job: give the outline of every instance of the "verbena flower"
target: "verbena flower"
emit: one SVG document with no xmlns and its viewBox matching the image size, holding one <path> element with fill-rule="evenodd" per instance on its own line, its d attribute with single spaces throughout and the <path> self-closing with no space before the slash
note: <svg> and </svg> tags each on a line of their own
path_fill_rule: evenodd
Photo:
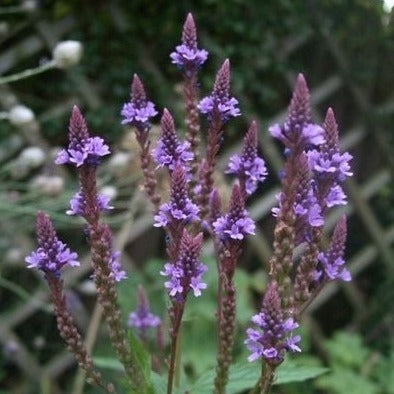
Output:
<svg viewBox="0 0 394 394">
<path fill-rule="evenodd" d="M 232 239 L 233 240 L 242 240 L 246 235 L 255 234 L 255 224 L 244 207 L 244 200 L 239 185 L 234 185 L 228 209 L 226 214 L 218 218 L 213 224 L 214 231 L 223 241 Z"/>
<path fill-rule="evenodd" d="M 345 281 L 351 281 L 351 274 L 344 266 L 345 263 L 344 258 L 344 252 L 347 233 L 346 217 L 344 214 L 336 224 L 329 247 L 327 251 L 319 253 L 318 258 L 321 265 L 321 270 L 317 270 L 316 277 L 319 281 L 326 279 L 330 281 L 337 279 Z"/>
<path fill-rule="evenodd" d="M 161 275 L 169 277 L 169 281 L 165 282 L 165 286 L 170 296 L 171 297 L 180 302 L 185 301 L 187 295 L 191 290 L 196 297 L 201 296 L 201 290 L 205 289 L 208 286 L 202 280 L 202 274 L 208 269 L 199 259 L 203 237 L 201 233 L 194 237 L 184 230 L 182 235 L 178 260 L 174 263 L 167 263 L 164 267 L 164 271 L 160 271 Z"/>
<path fill-rule="evenodd" d="M 244 341 L 251 354 L 247 360 L 251 362 L 260 358 L 264 359 L 268 364 L 277 365 L 283 361 L 286 351 L 297 352 L 302 351 L 298 345 L 301 336 L 292 336 L 291 332 L 299 326 L 291 317 L 286 319 L 284 317 L 281 308 L 281 304 L 277 288 L 277 284 L 271 281 L 264 297 L 262 307 L 260 313 L 252 317 L 252 321 L 257 327 L 257 329 L 250 328 L 246 330 L 248 338 Z"/>
<path fill-rule="evenodd" d="M 62 149 L 57 155 L 55 162 L 57 164 L 72 164 L 79 167 L 85 164 L 90 165 L 96 165 L 99 163 L 100 157 L 110 154 L 109 148 L 105 143 L 103 139 L 99 137 L 90 137 L 86 123 L 86 122 L 78 107 L 74 105 L 69 124 L 69 144 L 67 149 Z"/>
<path fill-rule="evenodd" d="M 212 94 L 202 99 L 198 105 L 198 109 L 210 119 L 215 115 L 219 116 L 222 122 L 226 122 L 232 117 L 236 117 L 242 115 L 238 107 L 238 101 L 234 97 L 230 97 L 230 63 L 227 58 L 217 73 Z"/>
<path fill-rule="evenodd" d="M 199 219 L 198 215 L 199 209 L 197 205 L 192 202 L 188 195 L 186 174 L 184 169 L 181 164 L 178 163 L 174 169 L 171 179 L 171 194 L 169 203 L 165 203 L 160 206 L 158 214 L 154 216 L 155 221 L 154 226 L 157 227 L 165 227 L 174 222 L 182 222 L 186 224 Z"/>
<path fill-rule="evenodd" d="M 230 160 L 226 173 L 231 174 L 235 174 L 240 178 L 240 182 L 244 182 L 245 190 L 248 195 L 252 194 L 257 188 L 258 182 L 262 182 L 266 179 L 267 171 L 264 160 L 257 155 L 257 126 L 255 121 L 253 121 L 250 126 L 244 140 L 243 150 L 241 155 L 233 155 Z"/>
<path fill-rule="evenodd" d="M 314 185 L 315 193 L 323 206 L 331 207 L 337 205 L 343 205 L 347 203 L 345 194 L 340 184 L 348 177 L 353 175 L 350 168 L 349 161 L 353 158 L 348 152 L 340 153 L 339 149 L 338 132 L 338 128 L 333 111 L 330 107 L 327 112 L 323 127 L 325 134 L 325 143 L 321 145 L 319 149 L 314 149 L 307 152 L 308 158 L 309 166 L 314 176 L 315 181 Z"/>
<path fill-rule="evenodd" d="M 128 326 L 137 328 L 143 333 L 149 328 L 156 327 L 160 325 L 161 321 L 159 317 L 150 312 L 150 308 L 149 303 L 144 290 L 141 284 L 138 288 L 138 302 L 136 310 L 130 313 L 128 319 Z"/>
<path fill-rule="evenodd" d="M 152 101 L 148 101 L 146 95 L 144 87 L 140 79 L 137 74 L 134 74 L 132 83 L 131 88 L 131 97 L 130 101 L 124 104 L 121 113 L 123 119 L 121 123 L 135 126 L 139 131 L 144 131 L 150 129 L 149 119 L 157 115 L 157 111 L 155 110 L 155 106 Z"/>
<path fill-rule="evenodd" d="M 286 148 L 291 149 L 297 148 L 302 150 L 309 146 L 321 145 L 324 141 L 324 133 L 323 128 L 318 125 L 311 123 L 310 115 L 309 96 L 308 88 L 305 80 L 302 74 L 299 74 L 296 83 L 286 120 L 283 125 L 276 124 L 269 127 L 269 132 L 273 137 L 278 139 L 284 144 Z"/>
<path fill-rule="evenodd" d="M 170 57 L 173 63 L 189 76 L 191 75 L 203 65 L 207 59 L 208 55 L 207 51 L 203 49 L 198 49 L 197 44 L 197 33 L 193 17 L 191 13 L 189 13 L 183 26 L 182 39 L 182 44 L 177 46 L 175 51 L 170 54 Z"/>
<path fill-rule="evenodd" d="M 161 134 L 155 149 L 152 150 L 152 155 L 158 167 L 166 167 L 171 171 L 173 170 L 177 163 L 182 164 L 187 172 L 188 170 L 188 163 L 193 160 L 193 154 L 190 150 L 190 144 L 188 141 L 180 142 L 177 136 L 175 129 L 174 121 L 169 111 L 165 107 L 161 121 Z"/>
<path fill-rule="evenodd" d="M 75 193 L 73 197 L 71 198 L 70 203 L 70 209 L 66 211 L 66 215 L 77 215 L 84 216 L 85 212 L 85 201 L 83 196 L 80 191 Z M 104 211 L 113 209 L 114 207 L 110 205 L 110 199 L 107 195 L 99 194 L 97 197 L 97 205 L 100 211 Z"/>
<path fill-rule="evenodd" d="M 75 267 L 81 264 L 76 260 L 78 256 L 67 247 L 67 245 L 59 240 L 49 217 L 50 216 L 38 211 L 36 219 L 36 232 L 38 245 L 38 249 L 25 258 L 28 268 L 37 268 L 46 273 L 52 273 L 56 275 L 60 275 L 60 270 L 63 266 L 68 265 Z"/>
</svg>

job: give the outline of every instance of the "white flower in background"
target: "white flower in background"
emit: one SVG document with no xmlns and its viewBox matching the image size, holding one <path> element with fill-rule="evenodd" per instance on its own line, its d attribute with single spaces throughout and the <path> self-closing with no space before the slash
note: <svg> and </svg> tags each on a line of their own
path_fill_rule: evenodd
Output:
<svg viewBox="0 0 394 394">
<path fill-rule="evenodd" d="M 38 2 L 35 0 L 24 0 L 21 5 L 21 8 L 26 11 L 30 12 L 35 11 L 38 7 Z"/>
<path fill-rule="evenodd" d="M 46 158 L 46 155 L 42 148 L 36 146 L 32 146 L 27 148 L 23 150 L 19 157 L 19 162 L 29 168 L 34 168 L 38 167 L 43 164 Z"/>
<path fill-rule="evenodd" d="M 130 154 L 125 152 L 116 152 L 112 157 L 108 163 L 109 168 L 115 171 L 119 171 L 125 169 L 128 164 L 130 161 Z"/>
<path fill-rule="evenodd" d="M 83 294 L 88 295 L 95 295 L 97 292 L 96 287 L 94 281 L 90 280 L 85 280 L 79 285 L 79 289 Z"/>
<path fill-rule="evenodd" d="M 14 105 L 9 112 L 8 118 L 11 124 L 12 124 L 19 127 L 24 126 L 32 122 L 35 118 L 33 111 L 29 108 L 23 105 Z"/>
<path fill-rule="evenodd" d="M 40 175 L 33 179 L 31 186 L 33 190 L 37 191 L 45 195 L 52 197 L 57 196 L 63 192 L 64 188 L 64 180 L 61 176 L 55 175 Z"/>
<path fill-rule="evenodd" d="M 72 66 L 78 64 L 82 56 L 83 48 L 82 44 L 79 41 L 70 40 L 64 41 L 57 44 L 53 51 L 53 58 L 57 67 L 62 68 L 67 68 Z"/>
<path fill-rule="evenodd" d="M 117 188 L 113 186 L 108 185 L 103 187 L 100 190 L 100 194 L 105 196 L 112 200 L 113 199 L 115 199 L 118 193 Z"/>
</svg>

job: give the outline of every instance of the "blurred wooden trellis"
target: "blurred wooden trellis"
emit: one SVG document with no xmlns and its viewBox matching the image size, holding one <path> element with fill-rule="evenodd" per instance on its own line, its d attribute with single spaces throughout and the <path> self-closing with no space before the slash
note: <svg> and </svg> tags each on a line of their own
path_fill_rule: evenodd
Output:
<svg viewBox="0 0 394 394">
<path fill-rule="evenodd" d="M 371 241 L 355 255 L 348 258 L 349 268 L 355 278 L 366 268 L 379 258 L 385 264 L 388 271 L 393 272 L 394 266 L 391 246 L 394 241 L 394 224 L 387 228 L 383 228 L 370 206 L 370 201 L 383 187 L 391 182 L 394 171 L 393 159 L 385 147 L 384 134 L 376 130 L 371 123 L 355 125 L 351 130 L 341 132 L 343 148 L 351 150 L 362 144 L 368 134 L 372 135 L 381 149 L 382 165 L 380 170 L 360 185 L 353 178 L 347 181 L 346 187 L 350 202 L 346 207 L 337 210 L 328 218 L 326 231 L 331 231 L 340 213 L 344 211 L 350 216 L 356 215 L 363 225 L 363 229 Z M 46 287 L 40 285 L 28 301 L 13 311 L 0 315 L 0 341 L 5 345 L 11 341 L 17 344 L 18 350 L 14 361 L 23 372 L 33 381 L 39 383 L 47 380 L 51 381 L 52 393 L 56 390 L 56 378 L 73 364 L 73 359 L 66 351 L 56 354 L 44 365 L 40 365 L 33 355 L 17 337 L 16 329 L 45 306 L 48 298 Z M 328 101 L 342 88 L 347 88 L 360 112 L 373 114 L 383 110 L 394 112 L 394 99 L 375 107 L 370 104 L 368 99 L 354 83 L 347 70 L 347 60 L 345 54 L 329 34 L 322 29 L 317 29 L 326 46 L 327 52 L 337 63 L 337 73 L 329 76 L 316 87 L 312 87 L 312 103 L 315 109 L 319 103 Z M 28 23 L 35 33 L 18 43 L 20 50 L 7 51 L 0 54 L 0 74 L 8 72 L 20 61 L 35 54 L 45 48 L 50 51 L 57 40 L 67 35 L 77 23 L 73 18 L 67 18 L 53 25 L 33 17 Z M 357 281 L 344 284 L 329 284 L 310 308 L 307 320 L 315 329 L 315 342 L 320 346 L 318 323 L 313 318 L 313 313 L 334 295 L 341 288 L 358 318 L 366 308 L 361 293 L 357 287 Z M 118 233 L 121 238 L 119 248 L 123 247 L 151 228 L 151 216 L 147 215 L 134 220 L 132 214 Z M 103 101 L 96 91 L 93 84 L 86 77 L 74 75 L 71 70 L 67 76 L 78 91 L 84 103 L 91 108 L 99 108 Z M 250 207 L 252 217 L 262 223 L 270 214 L 270 209 L 274 205 L 277 189 L 265 190 L 265 195 Z M 261 147 L 265 159 L 277 173 L 282 165 L 281 154 L 267 134 L 263 133 L 261 137 Z M 312 39 L 311 33 L 278 43 L 280 50 L 277 55 L 282 61 L 289 57 Z M 262 262 L 268 262 L 271 252 L 270 243 L 262 231 L 257 231 L 257 235 L 249 240 L 250 246 Z M 5 110 L 19 101 L 11 86 L 0 87 L 0 103 Z M 66 285 L 72 287 L 90 270 L 89 264 L 82 264 L 81 268 L 67 272 L 65 276 Z M 115 26 L 121 31 L 123 25 L 121 14 L 115 7 L 111 15 Z M 282 121 L 286 113 L 285 110 L 269 121 L 271 123 Z M 222 156 L 220 167 L 225 168 L 230 151 Z M 291 88 L 295 74 L 289 73 L 284 75 Z M 165 85 L 165 80 L 151 62 L 155 74 Z M 34 143 L 39 142 L 39 121 L 36 126 Z M 249 105 L 247 98 L 239 97 L 245 108 Z M 24 135 L 27 143 L 33 143 L 31 135 Z M 314 113 L 316 119 L 322 119 L 323 113 Z M 259 119 L 257 114 L 248 113 L 248 117 Z M 69 110 L 69 101 L 60 112 Z M 47 111 L 59 113 L 59 108 L 54 108 Z M 21 27 L 15 26 L 15 33 Z M 239 149 L 240 145 L 233 148 Z"/>
</svg>

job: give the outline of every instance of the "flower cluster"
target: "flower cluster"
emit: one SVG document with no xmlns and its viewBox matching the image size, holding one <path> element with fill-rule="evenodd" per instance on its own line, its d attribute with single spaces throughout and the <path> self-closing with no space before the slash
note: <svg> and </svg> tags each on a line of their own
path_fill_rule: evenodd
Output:
<svg viewBox="0 0 394 394">
<path fill-rule="evenodd" d="M 85 212 L 85 208 L 86 202 L 84 198 L 82 193 L 79 191 L 73 195 L 70 201 L 70 209 L 66 211 L 66 215 L 77 215 L 84 216 Z M 97 196 L 97 205 L 100 211 L 105 211 L 113 209 L 113 206 L 110 205 L 110 199 L 107 195 L 99 194 Z"/>
<path fill-rule="evenodd" d="M 208 269 L 199 259 L 203 237 L 201 233 L 194 237 L 192 237 L 185 229 L 182 235 L 179 256 L 178 260 L 174 263 L 166 263 L 164 267 L 164 271 L 161 271 L 161 275 L 169 277 L 169 281 L 165 282 L 165 286 L 167 289 L 170 296 L 180 302 L 184 301 L 189 291 L 192 290 L 195 297 L 201 296 L 201 291 L 207 287 L 206 283 L 202 282 L 202 274 Z"/>
<path fill-rule="evenodd" d="M 99 137 L 90 137 L 87 128 L 86 122 L 78 107 L 74 105 L 69 125 L 69 145 L 67 149 L 62 149 L 57 155 L 55 163 L 59 165 L 68 163 L 79 167 L 85 164 L 90 165 L 98 165 L 99 163 L 100 157 L 110 154 L 109 147 L 105 144 L 103 139 Z"/>
<path fill-rule="evenodd" d="M 153 157 L 158 167 L 166 167 L 172 172 L 177 163 L 182 164 L 187 171 L 188 169 L 188 164 L 193 158 L 193 154 L 190 150 L 190 144 L 188 141 L 180 142 L 177 136 L 175 129 L 174 121 L 170 113 L 167 109 L 164 109 L 162 118 L 161 119 L 161 134 L 155 149 L 152 152 Z"/>
<path fill-rule="evenodd" d="M 177 164 L 174 169 L 171 179 L 171 191 L 170 202 L 161 205 L 158 214 L 154 216 L 155 222 L 154 227 L 165 227 L 174 222 L 181 222 L 185 224 L 198 220 L 199 207 L 193 203 L 188 196 L 187 187 L 187 181 L 185 171 L 181 164 Z"/>
<path fill-rule="evenodd" d="M 247 211 L 244 207 L 244 199 L 240 187 L 236 184 L 233 188 L 229 206 L 226 214 L 217 218 L 217 220 L 213 222 L 213 227 L 215 232 L 222 241 L 231 240 L 242 240 L 246 235 L 255 234 L 255 226 L 254 222 L 250 217 Z"/>
<path fill-rule="evenodd" d="M 270 134 L 275 138 L 279 139 L 288 149 L 292 149 L 296 148 L 302 150 L 310 146 L 321 145 L 325 141 L 323 136 L 324 132 L 321 126 L 311 123 L 310 116 L 309 97 L 309 93 L 306 82 L 302 74 L 299 74 L 293 96 L 289 108 L 287 119 L 283 125 L 276 124 L 272 125 L 269 129 Z"/>
<path fill-rule="evenodd" d="M 258 183 L 264 181 L 267 175 L 267 171 L 264 160 L 257 155 L 257 126 L 255 121 L 253 121 L 250 126 L 244 140 L 243 150 L 241 155 L 233 155 L 230 159 L 226 173 L 237 175 L 241 183 L 244 187 L 247 195 L 251 195 L 257 188 Z"/>
<path fill-rule="evenodd" d="M 330 107 L 327 112 L 325 120 L 323 124 L 325 143 L 321 145 L 319 150 L 314 149 L 307 152 L 309 165 L 315 180 L 314 185 L 315 193 L 321 204 L 329 208 L 338 205 L 342 205 L 346 204 L 346 196 L 341 186 L 340 186 L 346 178 L 353 175 L 350 169 L 349 161 L 353 158 L 348 152 L 339 153 L 338 128 L 333 111 Z"/>
<path fill-rule="evenodd" d="M 291 317 L 284 320 L 276 282 L 271 282 L 264 296 L 262 307 L 260 313 L 252 317 L 252 321 L 259 329 L 248 328 L 247 333 L 248 338 L 244 342 L 251 353 L 248 359 L 251 362 L 262 357 L 268 364 L 277 365 L 282 362 L 286 351 L 297 352 L 302 351 L 297 344 L 301 340 L 300 336 L 292 336 L 291 332 L 299 326 Z"/>
<path fill-rule="evenodd" d="M 220 118 L 222 122 L 226 122 L 232 117 L 236 117 L 241 115 L 238 105 L 238 100 L 233 97 L 230 97 L 230 63 L 227 58 L 217 73 L 212 94 L 202 99 L 198 105 L 198 108 L 202 114 L 206 115 L 209 120 L 216 116 Z"/>
<path fill-rule="evenodd" d="M 351 281 L 351 274 L 344 266 L 345 263 L 344 258 L 344 252 L 347 233 L 346 217 L 342 216 L 337 223 L 333 233 L 329 247 L 326 252 L 319 252 L 318 259 L 321 265 L 321 271 L 316 269 L 315 277 L 320 283 L 324 278 L 330 281 L 338 279 L 345 281 Z"/>
<path fill-rule="evenodd" d="M 144 333 L 148 328 L 160 326 L 161 322 L 160 318 L 152 313 L 150 311 L 149 303 L 144 290 L 141 284 L 138 288 L 138 298 L 137 309 L 129 314 L 128 321 L 128 327 L 134 327 L 140 330 L 141 333 Z"/>
<path fill-rule="evenodd" d="M 60 269 L 67 264 L 73 267 L 81 265 L 76 259 L 78 257 L 76 253 L 70 251 L 66 244 L 65 244 L 59 240 L 49 217 L 42 212 L 38 212 L 36 219 L 36 230 L 38 246 L 37 250 L 32 252 L 25 260 L 28 265 L 27 268 L 37 268 L 47 273 L 51 272 L 56 275 L 60 275 Z"/>
<path fill-rule="evenodd" d="M 208 56 L 208 52 L 203 49 L 198 49 L 197 44 L 197 35 L 194 20 L 192 14 L 189 13 L 183 27 L 182 40 L 182 44 L 177 46 L 175 51 L 169 54 L 173 64 L 180 68 L 188 76 L 190 76 L 204 64 Z"/>
<path fill-rule="evenodd" d="M 123 119 L 121 123 L 135 126 L 139 131 L 144 131 L 149 129 L 149 119 L 157 115 L 153 102 L 147 100 L 145 90 L 142 83 L 137 74 L 134 74 L 132 83 L 131 88 L 131 97 L 130 101 L 124 104 L 121 113 Z"/>
</svg>

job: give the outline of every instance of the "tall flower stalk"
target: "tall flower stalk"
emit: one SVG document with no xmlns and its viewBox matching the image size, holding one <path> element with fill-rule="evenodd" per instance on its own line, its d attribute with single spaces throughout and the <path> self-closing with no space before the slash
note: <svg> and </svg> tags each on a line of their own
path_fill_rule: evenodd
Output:
<svg viewBox="0 0 394 394">
<path fill-rule="evenodd" d="M 78 200 L 79 206 L 78 211 L 87 223 L 88 242 L 90 246 L 94 278 L 98 294 L 98 299 L 103 308 L 103 313 L 108 325 L 110 339 L 118 357 L 124 367 L 130 383 L 135 388 L 141 390 L 146 389 L 142 371 L 139 368 L 134 355 L 127 342 L 117 298 L 115 283 L 125 277 L 125 272 L 121 270 L 119 260 L 119 253 L 113 250 L 112 235 L 109 226 L 100 220 L 100 212 L 103 208 L 97 191 L 96 180 L 96 170 L 101 157 L 109 154 L 109 148 L 100 137 L 90 137 L 85 119 L 78 108 L 74 106 L 70 119 L 69 128 L 69 147 L 59 152 L 56 160 L 57 164 L 71 164 L 77 167 L 80 187 Z"/>
<path fill-rule="evenodd" d="M 260 313 L 251 318 L 257 329 L 248 328 L 246 344 L 251 354 L 248 361 L 261 359 L 265 366 L 262 370 L 262 375 L 257 385 L 261 393 L 268 393 L 274 377 L 275 369 L 283 362 L 286 351 L 297 352 L 302 351 L 299 345 L 300 337 L 291 333 L 298 327 L 298 319 L 328 281 L 337 279 L 347 281 L 351 279 L 350 273 L 344 266 L 344 250 L 346 238 L 346 219 L 343 215 L 336 225 L 329 247 L 325 252 L 321 250 L 321 239 L 325 215 L 330 207 L 346 204 L 346 199 L 341 184 L 351 173 L 349 163 L 351 156 L 348 152 L 340 154 L 338 144 L 338 129 L 332 109 L 329 109 L 322 127 L 311 123 L 310 115 L 309 92 L 304 78 L 301 73 L 297 79 L 287 118 L 283 125 L 272 125 L 269 130 L 272 136 L 284 143 L 286 159 L 282 182 L 282 191 L 277 197 L 279 205 L 272 210 L 277 219 L 274 235 L 274 252 L 270 262 L 270 281 L 264 296 Z M 302 244 L 306 247 L 297 262 L 293 252 L 295 247 Z M 290 274 L 295 271 L 295 276 Z"/>
<path fill-rule="evenodd" d="M 50 294 L 54 307 L 54 312 L 56 316 L 58 330 L 68 349 L 74 356 L 79 366 L 85 370 L 88 382 L 97 386 L 109 393 L 115 393 L 114 385 L 105 383 L 100 373 L 93 367 L 93 363 L 91 358 L 74 323 L 73 319 L 67 307 L 60 270 L 67 265 L 72 267 L 79 266 L 76 253 L 70 251 L 66 244 L 59 240 L 50 218 L 42 212 L 38 212 L 36 219 L 36 232 L 38 245 L 38 249 L 25 258 L 29 268 L 36 268 L 43 271 L 50 290 Z"/>
</svg>

